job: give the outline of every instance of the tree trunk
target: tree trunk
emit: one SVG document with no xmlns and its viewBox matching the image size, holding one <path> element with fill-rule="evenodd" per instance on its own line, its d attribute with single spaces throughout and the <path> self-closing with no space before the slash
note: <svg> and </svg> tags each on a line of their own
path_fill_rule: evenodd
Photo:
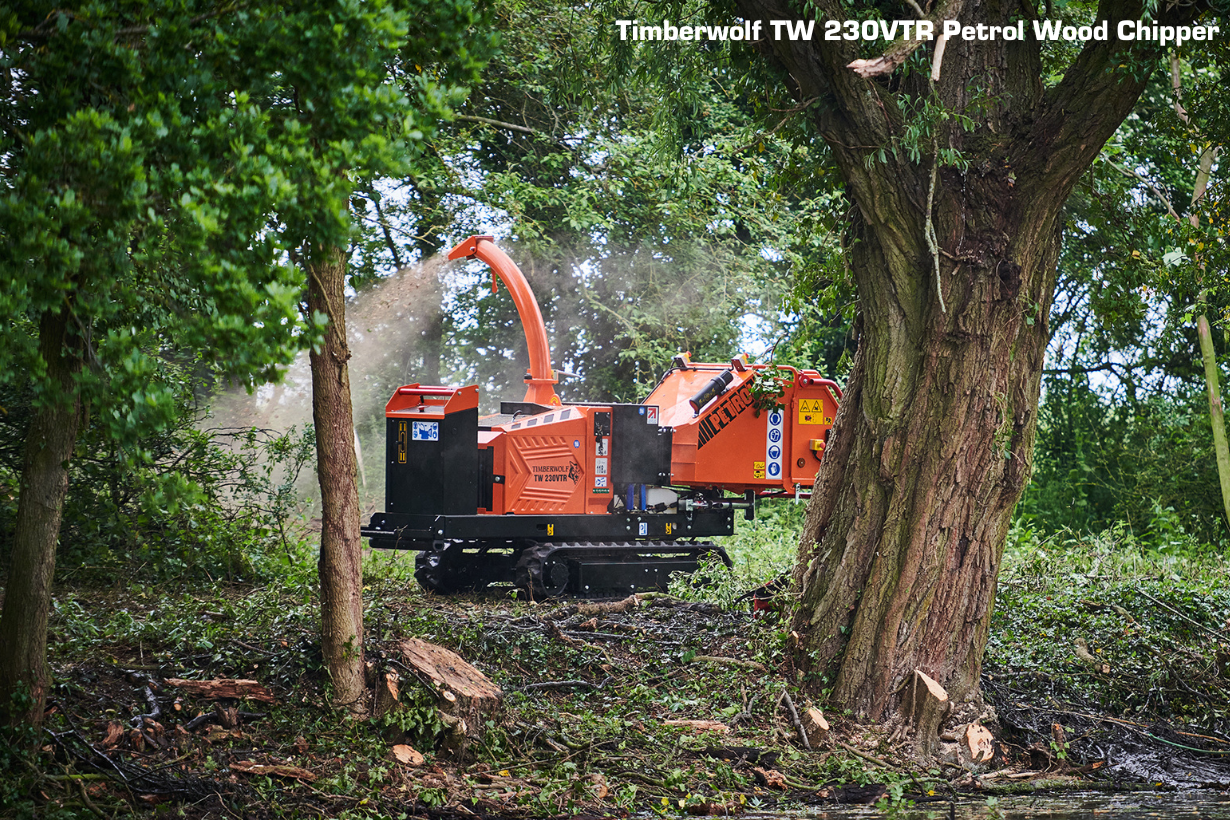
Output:
<svg viewBox="0 0 1230 820">
<path fill-rule="evenodd" d="M 79 357 L 65 347 L 70 340 L 68 311 L 63 309 L 56 314 L 49 310 L 42 315 L 39 328 L 40 353 L 47 366 L 47 380 L 56 386 L 44 393 L 45 404 L 36 408 L 25 443 L 22 478 L 13 543 L 12 562 L 0 622 L 0 718 L 10 723 L 25 722 L 37 729 L 41 727 L 49 681 L 46 659 L 46 636 L 57 543 L 68 482 L 68 468 L 82 415 L 75 378 L 81 364 Z M 22 689 L 31 697 L 24 705 L 11 699 Z"/>
<path fill-rule="evenodd" d="M 1230 527 L 1230 448 L 1227 444 L 1225 429 L 1224 413 L 1219 384 L 1218 366 L 1209 323 L 1206 315 L 1202 312 L 1197 318 L 1198 335 L 1204 369 L 1216 461 L 1218 467 L 1219 483 L 1227 526 Z M 1206 298 L 1202 293 L 1201 310 L 1205 307 Z"/>
<path fill-rule="evenodd" d="M 949 692 L 957 719 L 963 703 L 975 701 L 1000 562 L 1013 510 L 1029 478 L 1040 383 L 1062 226 L 1062 206 L 1077 181 L 1137 100 L 1145 81 L 1124 68 L 1131 61 L 1119 40 L 1088 43 L 1054 88 L 1045 89 L 1039 43 L 951 39 L 939 64 L 934 43 L 920 45 L 934 71 L 900 72 L 902 40 L 889 48 L 884 61 L 861 61 L 857 43 L 826 41 L 818 35 L 812 41 L 767 38 L 761 42 L 830 147 L 855 208 L 846 246 L 858 292 L 858 353 L 808 510 L 796 573 L 801 599 L 791 625 L 800 637 L 797 662 L 806 679 L 863 720 L 878 721 L 901 713 L 903 685 L 919 669 Z M 932 18 L 958 17 L 963 25 L 1010 25 L 1016 17 L 1034 18 L 1033 6 L 1014 0 L 938 0 Z M 745 17 L 767 21 L 798 16 L 786 0 L 736 0 Z M 1105 0 L 1098 17 L 1137 19 L 1139 4 Z M 821 18 L 844 19 L 848 9 L 838 0 L 813 0 Z M 941 149 L 960 155 L 940 168 Z M 956 126 L 956 114 L 969 116 L 970 130 Z M 873 65 L 866 74 L 852 71 L 851 64 Z"/>
<path fill-rule="evenodd" d="M 860 291 L 878 303 L 875 322 L 864 307 L 855 364 L 804 531 L 800 556 L 802 599 L 792 627 L 804 637 L 804 667 L 820 673 L 837 701 L 865 719 L 881 719 L 916 668 L 940 682 L 956 704 L 976 692 L 999 564 L 1012 512 L 1028 478 L 1043 357 L 1047 340 L 1046 323 L 1059 240 L 1057 218 L 1042 230 L 989 217 L 983 208 L 952 195 L 945 185 L 944 207 L 955 209 L 935 223 L 942 248 L 961 248 L 970 260 L 942 263 L 946 310 L 941 310 L 928 251 L 918 241 L 913 260 L 891 259 L 875 226 L 862 224 L 851 260 Z M 917 282 L 911 292 L 893 285 L 893 280 Z M 1016 241 L 1000 239 L 993 228 L 1000 228 Z"/>
<path fill-rule="evenodd" d="M 360 521 L 353 416 L 348 371 L 349 353 L 344 312 L 346 263 L 342 250 L 330 247 L 318 253 L 309 264 L 308 311 L 327 315 L 329 319 L 322 345 L 310 352 L 313 392 L 313 412 L 317 449 L 317 467 L 322 503 L 322 525 L 319 570 L 321 590 L 322 654 L 333 684 L 335 703 L 355 715 L 364 714 L 367 709 L 363 670 L 363 624 Z"/>
</svg>

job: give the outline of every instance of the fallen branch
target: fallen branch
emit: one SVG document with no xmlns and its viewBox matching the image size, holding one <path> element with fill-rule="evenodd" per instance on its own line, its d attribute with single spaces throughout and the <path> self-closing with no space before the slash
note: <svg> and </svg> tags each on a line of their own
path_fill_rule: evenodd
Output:
<svg viewBox="0 0 1230 820">
<path fill-rule="evenodd" d="M 886 769 L 892 769 L 893 767 L 885 761 L 862 751 L 854 747 L 839 740 L 834 739 L 835 744 L 844 750 L 861 758 L 866 761 Z"/>
<path fill-rule="evenodd" d="M 782 693 L 783 700 L 788 709 L 790 716 L 806 750 L 811 751 L 812 747 L 806 731 L 803 726 L 795 706 L 787 690 L 783 688 Z"/>
<path fill-rule="evenodd" d="M 605 687 L 611 679 L 609 676 L 600 683 L 596 684 L 587 681 L 579 680 L 550 681 L 530 684 L 511 690 L 523 692 L 570 688 L 585 688 L 593 690 L 599 690 Z"/>
<path fill-rule="evenodd" d="M 768 668 L 758 662 L 749 660 L 726 657 L 702 655 L 697 655 L 692 658 L 692 662 L 702 662 L 746 668 L 752 669 L 763 672 L 769 672 Z"/>
<path fill-rule="evenodd" d="M 254 700 L 271 704 L 276 701 L 272 691 L 253 680 L 239 679 L 219 679 L 202 681 L 168 678 L 164 683 L 188 692 L 211 698 L 229 698 Z"/>
</svg>

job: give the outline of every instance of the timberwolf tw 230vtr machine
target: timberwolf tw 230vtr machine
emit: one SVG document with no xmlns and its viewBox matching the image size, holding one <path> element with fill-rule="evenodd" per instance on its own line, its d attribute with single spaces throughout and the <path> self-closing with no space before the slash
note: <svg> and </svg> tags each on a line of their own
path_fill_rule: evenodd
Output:
<svg viewBox="0 0 1230 820">
<path fill-rule="evenodd" d="M 742 508 L 750 519 L 756 498 L 795 496 L 811 488 L 840 399 L 840 388 L 815 371 L 784 368 L 771 371 L 783 392 L 766 407 L 756 376 L 767 368 L 740 355 L 728 363 L 694 363 L 683 353 L 642 404 L 564 403 L 557 397 L 545 327 L 536 301 L 520 269 L 487 237 L 473 236 L 451 250 L 449 259 L 476 257 L 489 265 L 511 293 L 526 334 L 530 362 L 524 401 L 501 403 L 499 415 L 478 417 L 478 386 L 450 387 L 411 384 L 398 388 L 387 404 L 386 512 L 376 513 L 363 531 L 374 548 L 417 549 L 416 578 L 425 589 L 445 593 L 510 582 L 540 597 L 570 594 L 593 597 L 664 588 L 671 572 L 695 570 L 702 555 L 715 554 L 729 564 L 725 551 L 705 538 L 733 534 L 735 509 Z"/>
</svg>

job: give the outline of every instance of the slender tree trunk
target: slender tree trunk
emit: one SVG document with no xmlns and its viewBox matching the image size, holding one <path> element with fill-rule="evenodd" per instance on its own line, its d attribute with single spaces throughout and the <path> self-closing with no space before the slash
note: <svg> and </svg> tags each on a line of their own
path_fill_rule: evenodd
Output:
<svg viewBox="0 0 1230 820">
<path fill-rule="evenodd" d="M 322 527 L 319 566 L 321 601 L 322 654 L 331 677 L 336 703 L 356 715 L 367 711 L 363 669 L 363 623 L 360 522 L 353 416 L 348 370 L 349 353 L 344 312 L 346 261 L 342 249 L 330 248 L 319 252 L 309 263 L 308 311 L 321 313 L 330 317 L 321 348 L 310 351 L 313 392 L 313 411 L 317 448 L 317 466 L 322 502 Z"/>
<path fill-rule="evenodd" d="M 443 353 L 444 321 L 444 291 L 440 268 L 434 267 L 426 272 L 430 278 L 424 294 L 423 327 L 421 339 L 422 371 L 417 375 L 421 383 L 436 385 L 441 384 L 441 364 Z M 419 232 L 415 239 L 419 255 L 419 265 L 424 266 L 442 251 L 442 239 L 437 226 L 424 217 L 420 219 Z M 441 206 L 439 195 L 419 188 L 423 214 L 434 214 Z"/>
<path fill-rule="evenodd" d="M 1220 489 L 1227 526 L 1230 526 L 1230 452 L 1225 431 L 1224 410 L 1220 393 L 1218 368 L 1210 326 L 1206 315 L 1202 313 L 1197 319 L 1197 328 L 1204 369 L 1216 460 L 1218 469 Z"/>
<path fill-rule="evenodd" d="M 12 562 L 0 622 L 0 718 L 10 722 L 26 722 L 37 728 L 41 727 L 49 680 L 46 658 L 46 636 L 57 543 L 68 482 L 68 463 L 74 447 L 82 414 L 74 377 L 80 368 L 80 358 L 67 349 L 69 334 L 67 309 L 56 313 L 47 310 L 41 318 L 39 330 L 40 353 L 47 364 L 47 377 L 63 392 L 35 410 L 25 444 L 22 478 L 13 543 Z M 31 698 L 23 710 L 11 697 L 23 688 Z"/>
</svg>

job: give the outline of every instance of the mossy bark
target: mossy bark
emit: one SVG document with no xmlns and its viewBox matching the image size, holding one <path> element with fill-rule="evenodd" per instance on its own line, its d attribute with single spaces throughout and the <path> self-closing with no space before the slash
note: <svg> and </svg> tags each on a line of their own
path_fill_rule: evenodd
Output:
<svg viewBox="0 0 1230 820">
<path fill-rule="evenodd" d="M 818 36 L 811 41 L 769 40 L 761 43 L 830 146 L 855 209 L 846 247 L 858 292 L 858 352 L 808 512 L 796 576 L 802 596 L 791 627 L 800 635 L 797 663 L 815 687 L 832 687 L 832 700 L 866 720 L 881 720 L 900 710 L 902 684 L 918 668 L 939 682 L 957 704 L 976 695 L 1002 551 L 1015 505 L 1028 481 L 1065 199 L 1142 92 L 1146 74 L 1118 40 L 1088 43 L 1055 87 L 1045 90 L 1039 43 L 949 40 L 936 82 L 921 68 L 874 78 L 859 77 L 847 65 L 860 56 L 856 43 L 826 41 Z M 963 25 L 1003 25 L 1035 15 L 1032 6 L 1011 0 L 956 4 Z M 738 0 L 745 17 L 768 20 L 798 16 L 784 0 Z M 1099 18 L 1138 19 L 1139 3 L 1104 1 Z M 819 0 L 823 18 L 844 18 L 841 3 Z M 960 151 L 961 163 L 937 168 L 940 149 Z M 948 117 L 922 118 L 921 101 Z M 970 131 L 956 125 L 958 114 L 971 118 Z M 931 64 L 933 43 L 918 51 Z M 911 139 L 922 156 L 910 160 Z"/>
</svg>

